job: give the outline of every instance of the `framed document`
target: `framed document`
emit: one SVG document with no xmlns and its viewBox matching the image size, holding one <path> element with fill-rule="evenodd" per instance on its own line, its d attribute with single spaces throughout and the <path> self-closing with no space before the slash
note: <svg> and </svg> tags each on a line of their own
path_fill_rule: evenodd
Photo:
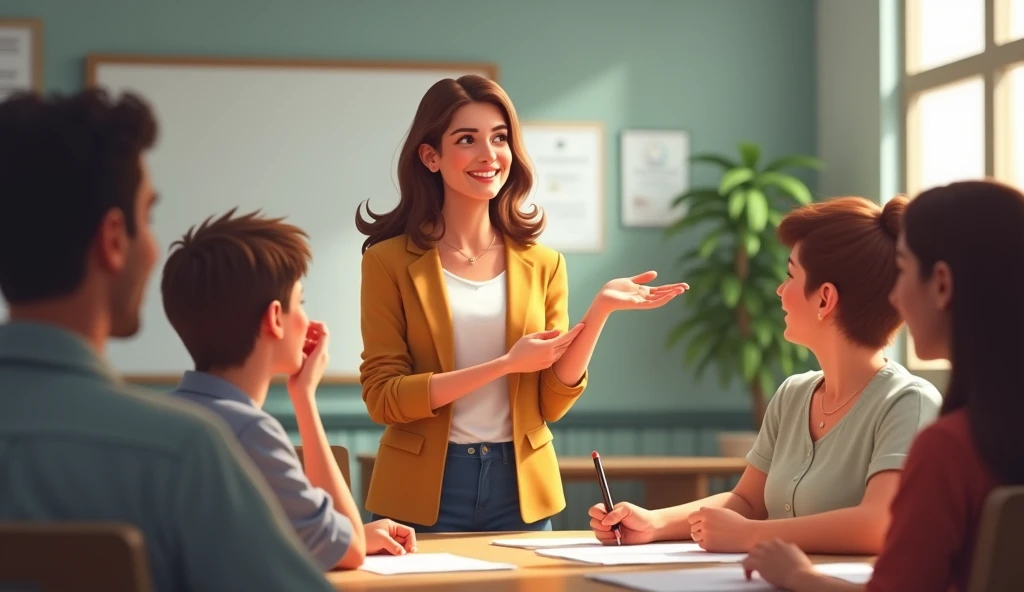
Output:
<svg viewBox="0 0 1024 592">
<path fill-rule="evenodd" d="M 689 181 L 688 167 L 689 151 L 689 140 L 687 132 L 675 130 L 623 130 L 620 140 L 620 165 L 622 212 L 622 222 L 624 226 L 641 227 L 664 227 L 679 219 L 684 213 L 682 208 L 672 208 L 672 201 L 688 189 Z"/>
<path fill-rule="evenodd" d="M 543 209 L 547 225 L 540 239 L 541 243 L 562 252 L 600 252 L 604 246 L 604 205 L 605 201 L 603 127 L 600 123 L 571 122 L 561 123 L 525 123 L 521 125 L 524 145 L 533 163 L 535 175 L 533 190 L 523 206 L 529 211 L 534 203 Z"/>
<path fill-rule="evenodd" d="M 0 102 L 15 92 L 28 90 L 42 92 L 42 24 L 40 20 L 26 19 L 0 19 Z"/>
</svg>

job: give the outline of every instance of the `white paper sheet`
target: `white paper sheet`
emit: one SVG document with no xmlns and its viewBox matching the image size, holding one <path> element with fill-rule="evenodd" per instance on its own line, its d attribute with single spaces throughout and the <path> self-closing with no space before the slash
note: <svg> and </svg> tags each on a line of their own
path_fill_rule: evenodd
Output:
<svg viewBox="0 0 1024 592">
<path fill-rule="evenodd" d="M 447 553 L 411 553 L 404 555 L 377 555 L 367 556 L 360 569 L 370 572 L 385 575 L 458 572 L 475 571 L 509 570 L 516 569 L 516 565 L 485 561 Z"/>
<path fill-rule="evenodd" d="M 493 545 L 526 549 L 540 549 L 591 546 L 599 546 L 602 544 L 594 537 L 586 537 L 582 538 L 557 538 L 535 539 L 497 539 L 490 542 Z"/>
<path fill-rule="evenodd" d="M 746 554 L 708 553 L 695 543 L 656 543 L 643 545 L 558 548 L 554 549 L 539 549 L 535 553 L 544 556 L 601 565 L 630 565 L 686 563 L 730 563 L 742 561 Z"/>
<path fill-rule="evenodd" d="M 589 574 L 585 577 L 593 580 L 642 592 L 774 592 L 779 589 L 769 584 L 755 574 L 750 581 L 746 580 L 743 569 L 738 566 L 733 567 L 724 567 L 646 572 L 631 572 L 608 574 Z M 825 564 L 815 566 L 816 571 L 856 583 L 864 583 L 869 580 L 873 569 L 871 565 L 855 563 Z"/>
</svg>

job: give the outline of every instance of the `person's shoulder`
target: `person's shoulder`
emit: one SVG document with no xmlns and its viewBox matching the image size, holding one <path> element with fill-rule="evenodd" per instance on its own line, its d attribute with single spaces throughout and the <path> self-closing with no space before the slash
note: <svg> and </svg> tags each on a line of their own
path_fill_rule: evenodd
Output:
<svg viewBox="0 0 1024 592">
<path fill-rule="evenodd" d="M 969 467 L 981 466 L 981 460 L 977 457 L 973 440 L 971 436 L 967 412 L 961 409 L 941 416 L 917 434 L 908 452 L 908 466 L 921 467 L 937 467 L 942 470 L 949 468 L 965 469 Z"/>
<path fill-rule="evenodd" d="M 250 403 L 231 399 L 198 395 L 188 391 L 172 391 L 169 396 L 191 405 L 196 406 L 208 411 L 222 420 L 236 436 L 250 424 L 261 420 L 268 414 L 262 409 Z"/>
<path fill-rule="evenodd" d="M 407 267 L 422 256 L 426 250 L 415 245 L 408 234 L 402 234 L 374 244 L 367 249 L 362 255 L 364 263 L 369 260 L 375 261 L 391 275 L 394 276 L 398 269 Z"/>
<path fill-rule="evenodd" d="M 810 370 L 805 372 L 792 375 L 786 378 L 779 387 L 776 392 L 774 399 L 781 399 L 781 401 L 785 401 L 814 389 L 823 376 L 822 370 Z"/>
<path fill-rule="evenodd" d="M 268 440 L 280 444 L 282 448 L 292 448 L 290 439 L 286 430 L 279 420 L 269 413 L 261 409 L 255 409 L 255 413 L 247 413 L 245 423 L 237 432 L 239 439 L 245 446 L 257 442 L 265 446 Z"/>
<path fill-rule="evenodd" d="M 408 234 L 401 234 L 376 243 L 367 248 L 364 256 L 371 254 L 379 258 L 392 258 L 402 253 L 408 253 L 408 245 L 411 239 Z"/>
<path fill-rule="evenodd" d="M 882 400 L 888 405 L 895 404 L 898 400 L 908 397 L 915 399 L 922 404 L 937 410 L 942 404 L 942 396 L 938 389 L 930 382 L 913 374 L 899 363 L 890 360 L 880 372 Z"/>
<path fill-rule="evenodd" d="M 512 242 L 510 245 L 511 250 L 518 253 L 526 260 L 531 262 L 536 267 L 549 272 L 553 272 L 560 264 L 563 259 L 561 253 L 552 248 L 539 243 L 525 244 L 520 244 Z M 505 241 L 512 241 L 506 237 Z"/>
<path fill-rule="evenodd" d="M 207 409 L 193 403 L 162 393 L 153 392 L 129 385 L 123 385 L 115 388 L 116 400 L 117 433 L 123 438 L 128 438 L 138 443 L 168 449 L 177 452 L 199 443 L 207 444 L 225 438 L 227 429 L 220 418 Z"/>
<path fill-rule="evenodd" d="M 917 440 L 920 441 L 922 447 L 929 448 L 946 448 L 951 446 L 958 448 L 973 448 L 968 413 L 963 409 L 959 409 L 940 416 L 933 423 L 922 430 L 917 436 Z"/>
</svg>

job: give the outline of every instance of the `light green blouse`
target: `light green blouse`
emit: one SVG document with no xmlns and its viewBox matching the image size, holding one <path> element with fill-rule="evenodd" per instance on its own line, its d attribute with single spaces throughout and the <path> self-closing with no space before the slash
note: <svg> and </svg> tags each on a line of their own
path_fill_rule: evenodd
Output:
<svg viewBox="0 0 1024 592">
<path fill-rule="evenodd" d="M 858 505 L 862 500 L 868 480 L 876 473 L 888 470 L 901 469 L 912 441 L 917 432 L 935 419 L 941 406 L 941 396 L 932 384 L 911 374 L 902 366 L 890 360 L 875 376 L 844 416 L 818 442 L 812 442 L 809 426 L 809 408 L 813 393 L 823 376 L 820 370 L 791 376 L 780 387 L 768 406 L 761 430 L 747 460 L 755 468 L 767 474 L 764 497 L 769 519 L 810 515 Z"/>
</svg>

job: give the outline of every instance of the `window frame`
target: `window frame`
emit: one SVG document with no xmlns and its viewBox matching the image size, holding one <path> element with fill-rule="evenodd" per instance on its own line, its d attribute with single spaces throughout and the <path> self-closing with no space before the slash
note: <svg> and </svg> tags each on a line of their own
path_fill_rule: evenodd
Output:
<svg viewBox="0 0 1024 592">
<path fill-rule="evenodd" d="M 1012 116 L 1010 90 L 1006 74 L 1016 66 L 1024 66 L 1024 38 L 1002 43 L 998 42 L 1009 35 L 1011 0 L 984 0 L 984 48 L 980 53 L 925 70 L 911 70 L 917 48 L 917 6 L 922 0 L 899 0 L 903 41 L 899 68 L 902 99 L 900 114 L 903 137 L 900 166 L 907 194 L 911 196 L 917 195 L 922 188 L 917 186 L 920 168 L 920 151 L 915 144 L 918 135 L 916 101 L 921 94 L 972 78 L 981 77 L 984 85 L 984 173 L 987 178 L 1010 179 L 1014 170 L 1012 160 L 1014 150 L 1024 155 L 1024 147 L 1013 147 L 1009 124 L 997 127 L 997 123 L 1009 121 Z M 904 360 L 909 370 L 948 370 L 950 366 L 947 360 L 925 361 L 916 358 L 910 333 L 906 332 L 902 350 Z"/>
</svg>

